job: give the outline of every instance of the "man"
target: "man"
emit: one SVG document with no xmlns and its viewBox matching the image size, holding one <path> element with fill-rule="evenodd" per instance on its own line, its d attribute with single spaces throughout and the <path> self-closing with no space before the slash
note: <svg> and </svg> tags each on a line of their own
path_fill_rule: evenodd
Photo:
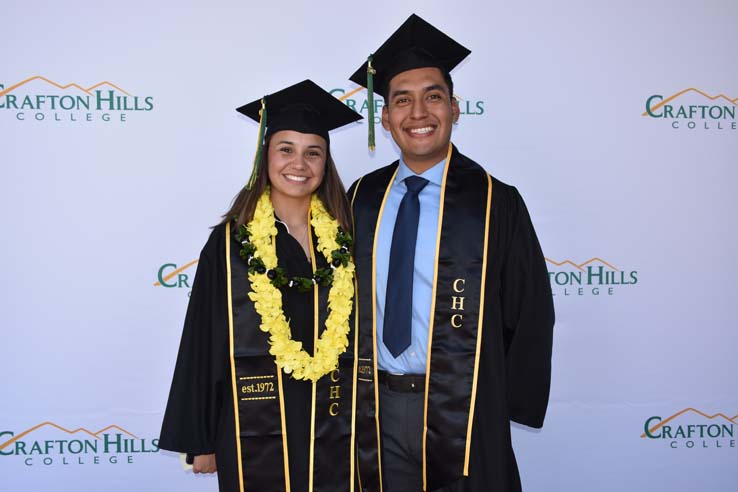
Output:
<svg viewBox="0 0 738 492">
<path fill-rule="evenodd" d="M 355 222 L 355 253 L 358 283 L 359 364 L 358 403 L 359 462 L 363 490 L 388 492 L 451 491 L 481 492 L 522 490 L 511 443 L 510 420 L 533 427 L 542 427 L 549 396 L 553 306 L 544 259 L 524 202 L 516 189 L 491 177 L 479 165 L 459 152 L 450 142 L 452 128 L 460 116 L 449 71 L 471 52 L 417 16 L 413 14 L 350 79 L 374 90 L 385 98 L 381 121 L 401 151 L 401 160 L 358 179 L 349 190 Z"/>
</svg>

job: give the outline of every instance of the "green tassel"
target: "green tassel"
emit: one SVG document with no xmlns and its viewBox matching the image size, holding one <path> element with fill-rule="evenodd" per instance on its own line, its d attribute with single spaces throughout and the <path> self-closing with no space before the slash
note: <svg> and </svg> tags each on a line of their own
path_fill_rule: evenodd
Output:
<svg viewBox="0 0 738 492">
<path fill-rule="evenodd" d="M 267 119 L 267 112 L 265 102 L 265 98 L 261 98 L 262 107 L 260 111 L 260 119 L 258 137 L 256 151 L 253 164 L 252 172 L 246 187 L 247 190 L 251 190 L 255 184 L 258 174 L 260 161 L 263 150 L 264 137 Z"/>
<path fill-rule="evenodd" d="M 375 136 L 374 117 L 375 113 L 374 108 L 374 85 L 373 76 L 376 72 L 372 65 L 373 55 L 369 55 L 367 63 L 367 93 L 368 115 L 368 147 L 370 151 L 375 151 Z"/>
</svg>

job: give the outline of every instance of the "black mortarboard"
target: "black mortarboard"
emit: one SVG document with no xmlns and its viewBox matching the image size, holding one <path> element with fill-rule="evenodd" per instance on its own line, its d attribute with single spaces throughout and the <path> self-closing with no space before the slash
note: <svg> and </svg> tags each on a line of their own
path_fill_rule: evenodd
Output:
<svg viewBox="0 0 738 492">
<path fill-rule="evenodd" d="M 412 14 L 368 59 L 350 78 L 350 80 L 368 89 L 368 97 L 370 137 L 370 148 L 374 148 L 373 135 L 373 91 L 384 96 L 390 80 L 395 76 L 405 71 L 419 68 L 434 67 L 441 69 L 444 74 L 448 73 L 472 52 L 415 14 Z"/>
<path fill-rule="evenodd" d="M 237 108 L 238 112 L 260 123 L 259 137 L 252 175 L 247 188 L 251 188 L 258 172 L 258 165 L 264 141 L 269 136 L 278 131 L 287 130 L 319 135 L 329 142 L 328 132 L 352 122 L 362 119 L 362 116 L 307 78 L 306 80 Z"/>
</svg>

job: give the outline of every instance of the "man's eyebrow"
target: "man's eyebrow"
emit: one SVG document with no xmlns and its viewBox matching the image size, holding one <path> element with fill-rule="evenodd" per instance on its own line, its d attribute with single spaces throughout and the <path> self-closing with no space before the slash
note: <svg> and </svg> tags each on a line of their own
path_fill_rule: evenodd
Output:
<svg viewBox="0 0 738 492">
<path fill-rule="evenodd" d="M 444 91 L 444 86 L 440 84 L 433 84 L 428 86 L 427 86 L 422 89 L 423 92 L 428 92 L 436 90 Z M 405 95 L 410 93 L 410 90 L 399 89 L 401 90 L 394 91 L 390 94 L 390 98 L 393 98 L 399 95 Z"/>
<path fill-rule="evenodd" d="M 424 92 L 429 92 L 435 90 L 439 90 L 443 91 L 444 90 L 444 86 L 440 84 L 434 84 L 424 88 Z"/>
<path fill-rule="evenodd" d="M 393 98 L 399 95 L 405 95 L 410 93 L 410 91 L 408 90 L 396 90 L 398 91 L 394 91 L 390 94 L 390 98 Z"/>
</svg>

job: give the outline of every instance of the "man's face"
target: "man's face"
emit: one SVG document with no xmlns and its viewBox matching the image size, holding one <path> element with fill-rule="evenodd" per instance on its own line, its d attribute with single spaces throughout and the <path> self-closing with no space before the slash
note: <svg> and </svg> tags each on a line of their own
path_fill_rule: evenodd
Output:
<svg viewBox="0 0 738 492">
<path fill-rule="evenodd" d="M 445 158 L 447 153 L 453 124 L 459 119 L 459 105 L 451 96 L 441 70 L 433 67 L 409 70 L 402 72 L 391 79 L 387 92 L 387 100 L 382 112 L 382 126 L 391 133 L 394 140 L 401 149 L 404 161 L 415 173 L 421 173 Z"/>
</svg>

